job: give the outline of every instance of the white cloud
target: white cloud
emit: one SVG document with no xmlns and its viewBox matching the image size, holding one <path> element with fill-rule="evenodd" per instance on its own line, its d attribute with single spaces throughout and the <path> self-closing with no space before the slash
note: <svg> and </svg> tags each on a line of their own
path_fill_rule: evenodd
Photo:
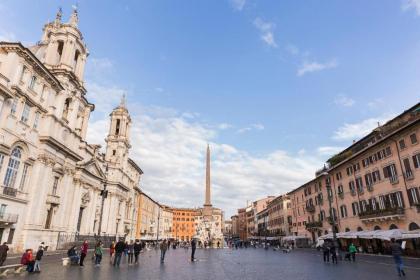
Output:
<svg viewBox="0 0 420 280">
<path fill-rule="evenodd" d="M 404 11 L 411 10 L 415 10 L 417 16 L 420 16 L 420 0 L 403 0 L 402 3 L 402 8 Z"/>
<path fill-rule="evenodd" d="M 383 105 L 384 101 L 382 98 L 375 98 L 375 99 L 367 103 L 368 107 L 371 109 L 377 109 Z"/>
<path fill-rule="evenodd" d="M 256 124 L 252 124 L 246 127 L 242 128 L 238 130 L 237 129 L 237 133 L 243 133 L 253 130 L 264 130 L 264 125 L 258 123 Z"/>
<path fill-rule="evenodd" d="M 305 61 L 298 70 L 297 72 L 297 76 L 302 76 L 308 73 L 316 72 L 329 69 L 336 68 L 338 65 L 338 63 L 335 59 L 325 63 L 321 63 L 314 61 L 311 62 Z"/>
<path fill-rule="evenodd" d="M 260 32 L 260 38 L 269 46 L 274 48 L 278 47 L 274 37 L 273 31 L 275 28 L 275 24 L 270 22 L 267 22 L 258 17 L 253 21 L 254 25 Z"/>
<path fill-rule="evenodd" d="M 336 154 L 344 149 L 343 147 L 329 146 L 322 146 L 317 148 L 317 153 L 322 156 L 331 156 Z"/>
<path fill-rule="evenodd" d="M 238 11 L 242 11 L 246 3 L 246 0 L 230 0 L 230 2 L 233 8 Z"/>
<path fill-rule="evenodd" d="M 114 65 L 112 61 L 108 58 L 102 58 L 92 57 L 87 60 L 86 71 L 86 73 L 87 77 L 100 80 L 105 75 L 112 73 L 114 69 Z"/>
<path fill-rule="evenodd" d="M 355 104 L 355 100 L 351 98 L 346 96 L 346 95 L 341 94 L 337 96 L 336 96 L 334 100 L 334 102 L 337 106 L 338 105 L 346 107 L 351 107 Z"/>
<path fill-rule="evenodd" d="M 218 129 L 222 130 L 226 130 L 233 127 L 231 124 L 226 123 L 222 123 L 217 126 L 218 128 Z"/>
<path fill-rule="evenodd" d="M 300 51 L 298 47 L 292 44 L 288 44 L 287 46 L 286 44 L 285 50 L 289 53 L 293 55 L 299 55 Z"/>
<path fill-rule="evenodd" d="M 353 124 L 346 123 L 335 131 L 333 137 L 334 140 L 344 141 L 345 140 L 356 140 L 361 138 L 369 134 L 372 130 L 378 126 L 378 122 L 381 126 L 382 125 L 389 120 L 394 117 L 394 114 L 390 114 L 382 116 L 366 119 L 361 121 L 357 123 L 351 123 Z"/>
<path fill-rule="evenodd" d="M 288 191 L 298 186 L 313 177 L 314 171 L 324 163 L 320 159 L 305 154 L 290 154 L 280 149 L 261 156 L 256 156 L 230 145 L 221 143 L 217 140 L 218 126 L 210 125 L 197 119 L 184 118 L 181 112 L 168 108 L 145 106 L 128 102 L 129 109 L 132 118 L 131 137 L 132 148 L 129 156 L 134 159 L 144 171 L 141 182 L 141 188 L 158 201 L 169 205 L 189 207 L 201 206 L 204 201 L 205 175 L 205 152 L 207 143 L 210 143 L 212 155 L 212 204 L 226 211 L 227 217 L 235 213 L 236 209 L 244 206 L 246 201 L 269 195 L 277 195 Z M 91 101 L 96 103 L 98 111 L 95 113 L 103 116 L 90 121 L 88 133 L 88 140 L 92 143 L 98 143 L 103 144 L 108 130 L 108 113 L 99 107 L 98 101 L 107 108 L 113 108 L 118 104 L 118 100 L 103 98 L 96 93 L 91 96 Z M 264 129 L 262 124 L 252 124 L 253 129 Z M 113 87 L 113 92 L 120 93 L 125 90 Z M 103 92 L 100 86 L 96 85 L 98 92 Z M 115 95 L 108 91 L 106 97 Z M 228 125 L 221 124 L 222 128 Z"/>
<path fill-rule="evenodd" d="M 118 105 L 123 95 L 127 95 L 127 91 L 123 89 L 113 86 L 108 87 L 100 85 L 94 82 L 90 82 L 88 81 L 86 86 L 88 91 L 87 95 L 88 101 L 95 103 L 95 112 L 105 113 L 109 113 L 112 109 Z"/>
</svg>

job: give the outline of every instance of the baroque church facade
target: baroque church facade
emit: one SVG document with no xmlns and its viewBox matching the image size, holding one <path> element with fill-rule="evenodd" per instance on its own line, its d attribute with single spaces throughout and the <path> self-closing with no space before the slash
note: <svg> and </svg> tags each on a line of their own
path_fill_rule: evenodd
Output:
<svg viewBox="0 0 420 280">
<path fill-rule="evenodd" d="M 55 249 L 60 235 L 81 235 L 90 236 L 97 235 L 126 236 L 134 238 L 137 213 L 137 203 L 140 193 L 139 184 L 142 172 L 140 168 L 129 156 L 131 119 L 124 100 L 110 113 L 110 127 L 106 142 L 105 154 L 100 151 L 100 146 L 87 143 L 86 137 L 90 113 L 94 110 L 94 105 L 88 102 L 83 77 L 88 51 L 78 26 L 78 15 L 75 9 L 67 22 L 62 22 L 62 14 L 59 10 L 54 21 L 46 24 L 43 29 L 42 39 L 35 46 L 25 47 L 20 42 L 0 42 L 0 243 L 8 242 L 12 252 L 19 252 L 26 248 L 36 248 L 40 242 L 45 242 L 51 249 Z"/>
</svg>

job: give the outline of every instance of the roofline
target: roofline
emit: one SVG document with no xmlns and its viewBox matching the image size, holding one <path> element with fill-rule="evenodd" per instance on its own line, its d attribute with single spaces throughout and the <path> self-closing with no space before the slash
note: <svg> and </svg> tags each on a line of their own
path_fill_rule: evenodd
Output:
<svg viewBox="0 0 420 280">
<path fill-rule="evenodd" d="M 144 174 L 141 168 L 137 165 L 135 161 L 130 158 L 128 158 L 129 163 L 131 163 L 136 170 L 141 174 Z"/>
<path fill-rule="evenodd" d="M 40 65 L 40 66 L 44 71 L 48 73 L 48 74 L 57 84 L 61 90 L 64 90 L 64 88 L 56 77 L 51 73 L 49 69 L 47 69 L 45 65 L 27 48 L 24 46 L 23 46 L 21 42 L 10 42 L 0 41 L 0 46 L 4 45 L 9 46 L 13 46 L 21 48 L 24 51 L 29 54 L 29 55 L 36 63 Z"/>
</svg>

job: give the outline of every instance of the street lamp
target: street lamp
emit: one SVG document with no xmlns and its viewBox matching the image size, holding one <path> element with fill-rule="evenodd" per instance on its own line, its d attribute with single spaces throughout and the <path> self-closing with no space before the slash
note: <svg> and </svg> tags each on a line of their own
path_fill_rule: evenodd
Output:
<svg viewBox="0 0 420 280">
<path fill-rule="evenodd" d="M 333 194 L 332 189 L 330 183 L 329 176 L 328 172 L 324 172 L 320 175 L 325 175 L 326 177 L 326 185 L 328 197 L 329 207 L 330 218 L 332 222 L 333 243 L 337 248 L 336 224 L 335 214 L 333 211 L 332 204 Z"/>
</svg>

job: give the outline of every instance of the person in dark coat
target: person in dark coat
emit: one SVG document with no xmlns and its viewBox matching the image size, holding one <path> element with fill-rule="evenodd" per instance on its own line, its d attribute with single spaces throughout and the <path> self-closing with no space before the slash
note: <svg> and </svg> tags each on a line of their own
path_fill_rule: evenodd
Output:
<svg viewBox="0 0 420 280">
<path fill-rule="evenodd" d="M 161 258 L 161 263 L 164 263 L 164 260 L 166 252 L 168 248 L 168 245 L 166 239 L 160 244 Z"/>
<path fill-rule="evenodd" d="M 326 240 L 322 246 L 323 254 L 324 263 L 325 262 L 329 262 L 330 248 L 329 244 Z"/>
<path fill-rule="evenodd" d="M 136 265 L 138 262 L 138 258 L 140 253 L 142 249 L 142 246 L 140 242 L 138 241 L 140 240 L 136 240 L 135 244 L 134 245 L 134 261 Z"/>
<path fill-rule="evenodd" d="M 393 237 L 391 240 L 391 249 L 393 258 L 396 265 L 397 271 L 399 276 L 404 276 L 406 275 L 404 270 L 403 268 L 403 264 L 401 256 L 403 254 L 403 250 L 400 244 L 396 242 L 396 241 Z"/>
<path fill-rule="evenodd" d="M 121 240 L 120 240 L 116 243 L 115 247 L 115 251 L 114 266 L 119 266 L 121 261 L 122 254 L 123 254 L 126 247 L 126 244 Z"/>
<path fill-rule="evenodd" d="M 69 257 L 71 264 L 78 264 L 79 262 L 79 257 L 76 250 L 76 246 L 72 246 L 67 252 L 67 256 Z"/>
<path fill-rule="evenodd" d="M 9 249 L 9 247 L 8 247 L 6 242 L 4 242 L 3 245 L 0 246 L 0 266 L 3 266 L 3 264 L 6 260 L 7 257 L 7 253 Z"/>
<path fill-rule="evenodd" d="M 191 257 L 191 261 L 194 262 L 195 260 L 196 243 L 196 240 L 193 238 L 191 241 L 191 250 L 192 248 Z"/>
</svg>

